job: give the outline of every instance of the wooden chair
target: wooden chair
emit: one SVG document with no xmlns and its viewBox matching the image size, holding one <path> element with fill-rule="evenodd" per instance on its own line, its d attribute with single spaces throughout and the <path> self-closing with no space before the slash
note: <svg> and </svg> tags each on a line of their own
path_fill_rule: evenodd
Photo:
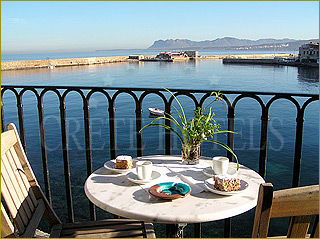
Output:
<svg viewBox="0 0 320 239">
<path fill-rule="evenodd" d="M 152 224 L 129 219 L 110 219 L 97 221 L 70 223 L 63 224 L 59 219 L 48 202 L 41 189 L 37 181 L 23 149 L 16 129 L 14 124 L 8 124 L 8 131 L 1 133 L 1 193 L 2 197 L 1 204 L 1 237 L 33 237 L 40 221 L 43 216 L 46 219 L 51 229 L 50 237 L 91 237 L 89 238 L 102 237 L 106 238 L 115 237 L 155 237 L 155 235 Z"/>
<path fill-rule="evenodd" d="M 257 238 L 267 238 L 270 218 L 291 217 L 290 220 L 288 232 L 286 237 L 297 238 L 314 237 L 319 239 L 319 225 L 318 221 L 319 217 L 319 185 L 300 187 L 276 191 L 273 192 L 273 185 L 270 183 L 260 184 L 259 193 L 254 222 L 252 237 Z M 309 226 L 313 215 L 316 215 L 310 235 L 308 233 Z"/>
</svg>

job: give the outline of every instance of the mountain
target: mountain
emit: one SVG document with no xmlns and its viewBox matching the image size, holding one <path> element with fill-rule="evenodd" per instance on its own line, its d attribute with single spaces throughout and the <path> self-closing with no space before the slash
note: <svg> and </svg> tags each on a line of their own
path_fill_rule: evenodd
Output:
<svg viewBox="0 0 320 239">
<path fill-rule="evenodd" d="M 319 39 L 300 40 L 290 39 L 287 38 L 283 39 L 273 39 L 273 38 L 254 40 L 233 38 L 231 37 L 225 37 L 223 38 L 218 38 L 214 40 L 196 41 L 185 39 L 176 39 L 158 40 L 153 43 L 154 44 L 147 49 L 179 50 L 183 49 L 186 50 L 190 49 L 197 50 L 203 49 L 210 50 L 268 50 L 272 49 L 283 50 L 298 50 L 299 46 L 308 42 L 313 41 L 319 42 Z"/>
</svg>

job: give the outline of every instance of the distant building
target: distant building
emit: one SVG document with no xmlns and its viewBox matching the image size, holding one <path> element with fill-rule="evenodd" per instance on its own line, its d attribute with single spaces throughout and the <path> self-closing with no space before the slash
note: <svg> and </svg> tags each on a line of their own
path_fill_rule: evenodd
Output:
<svg viewBox="0 0 320 239">
<path fill-rule="evenodd" d="M 182 59 L 197 58 L 198 56 L 198 51 L 185 51 L 173 52 L 167 51 L 169 52 L 162 52 L 157 55 L 156 58 L 161 59 Z"/>
<path fill-rule="evenodd" d="M 187 57 L 197 58 L 198 56 L 198 51 L 185 51 L 185 53 L 189 56 Z"/>
<path fill-rule="evenodd" d="M 299 48 L 299 58 L 301 62 L 310 62 L 319 63 L 319 43 L 315 42 L 310 42 L 310 43 L 302 45 Z"/>
<path fill-rule="evenodd" d="M 144 59 L 144 55 L 129 55 L 129 59 L 133 59 L 140 60 Z"/>
<path fill-rule="evenodd" d="M 172 53 L 170 52 L 160 52 L 156 57 L 157 59 L 161 59 L 170 60 L 172 59 Z"/>
</svg>

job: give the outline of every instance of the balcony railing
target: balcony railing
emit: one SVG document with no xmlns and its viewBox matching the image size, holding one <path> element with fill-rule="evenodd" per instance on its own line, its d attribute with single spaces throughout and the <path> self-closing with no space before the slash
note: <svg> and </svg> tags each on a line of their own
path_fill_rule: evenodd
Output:
<svg viewBox="0 0 320 239">
<path fill-rule="evenodd" d="M 5 131 L 5 123 L 4 110 L 6 102 L 3 101 L 4 93 L 9 92 L 14 94 L 17 107 L 17 116 L 21 141 L 25 149 L 27 149 L 26 145 L 25 122 L 24 115 L 23 96 L 28 92 L 32 92 L 37 103 L 37 108 L 39 127 L 39 133 L 41 145 L 42 164 L 45 194 L 50 202 L 52 202 L 47 154 L 44 113 L 43 97 L 50 92 L 57 96 L 59 104 L 59 113 L 64 173 L 64 180 L 67 205 L 67 209 L 68 221 L 74 222 L 74 207 L 72 197 L 72 191 L 70 173 L 69 153 L 67 131 L 66 98 L 70 93 L 77 93 L 82 99 L 86 160 L 86 175 L 89 176 L 93 172 L 92 161 L 92 139 L 90 123 L 90 113 L 89 102 L 93 94 L 98 92 L 104 96 L 108 104 L 108 113 L 110 152 L 110 158 L 115 158 L 117 154 L 116 136 L 115 102 L 120 94 L 126 94 L 132 97 L 135 104 L 135 122 L 136 156 L 143 156 L 143 146 L 142 133 L 138 133 L 142 126 L 142 104 L 147 96 L 151 94 L 155 94 L 162 100 L 165 107 L 165 112 L 171 113 L 174 98 L 163 89 L 131 88 L 93 87 L 75 87 L 53 86 L 27 86 L 1 85 L 1 92 L 2 101 L 1 108 L 1 121 L 2 131 Z M 235 110 L 240 100 L 245 98 L 249 98 L 255 100 L 261 108 L 260 137 L 259 162 L 259 174 L 265 178 L 266 172 L 268 137 L 269 109 L 276 100 L 284 99 L 292 103 L 296 109 L 296 124 L 292 183 L 292 187 L 297 187 L 299 183 L 302 152 L 302 148 L 304 121 L 304 116 L 306 108 L 310 103 L 319 100 L 318 94 L 302 94 L 259 92 L 223 91 L 223 99 L 227 106 L 227 128 L 231 131 L 235 131 Z M 194 103 L 195 107 L 202 106 L 206 100 L 210 97 L 211 90 L 196 90 L 170 89 L 176 96 L 183 95 L 191 99 Z M 164 140 L 165 144 L 165 154 L 171 155 L 172 151 L 172 143 L 170 131 L 165 131 L 165 136 Z M 234 134 L 227 134 L 227 145 L 234 150 Z M 95 208 L 90 202 L 90 218 L 95 221 L 96 215 Z M 230 236 L 230 220 L 226 220 L 225 227 L 225 237 Z M 227 156 L 232 161 L 232 156 L 228 151 Z M 170 125 L 170 121 L 166 121 L 166 125 Z M 262 99 L 268 97 L 266 102 Z"/>
</svg>

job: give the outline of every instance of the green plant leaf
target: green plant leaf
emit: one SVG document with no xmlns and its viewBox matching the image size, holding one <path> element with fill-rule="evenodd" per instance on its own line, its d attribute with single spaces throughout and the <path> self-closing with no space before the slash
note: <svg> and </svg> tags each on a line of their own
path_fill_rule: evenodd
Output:
<svg viewBox="0 0 320 239">
<path fill-rule="evenodd" d="M 172 95 L 179 105 L 182 113 L 183 115 L 184 122 L 187 122 L 183 107 L 182 106 L 181 104 L 175 95 L 169 90 L 165 88 L 164 89 L 170 93 Z M 178 112 L 180 115 L 179 111 Z"/>
<path fill-rule="evenodd" d="M 239 168 L 239 164 L 238 159 L 236 155 L 231 148 L 227 145 L 223 143 L 216 140 L 202 140 L 205 142 L 211 142 L 216 144 L 219 145 L 227 150 L 235 157 L 237 164 L 237 171 Z"/>
<path fill-rule="evenodd" d="M 181 137 L 177 131 L 176 131 L 171 127 L 164 124 L 150 124 L 145 126 L 144 125 L 143 129 L 149 127 L 154 127 L 152 126 L 158 127 L 162 127 L 176 134 L 179 139 L 181 142 L 182 143 L 184 142 L 182 137 Z"/>
</svg>

